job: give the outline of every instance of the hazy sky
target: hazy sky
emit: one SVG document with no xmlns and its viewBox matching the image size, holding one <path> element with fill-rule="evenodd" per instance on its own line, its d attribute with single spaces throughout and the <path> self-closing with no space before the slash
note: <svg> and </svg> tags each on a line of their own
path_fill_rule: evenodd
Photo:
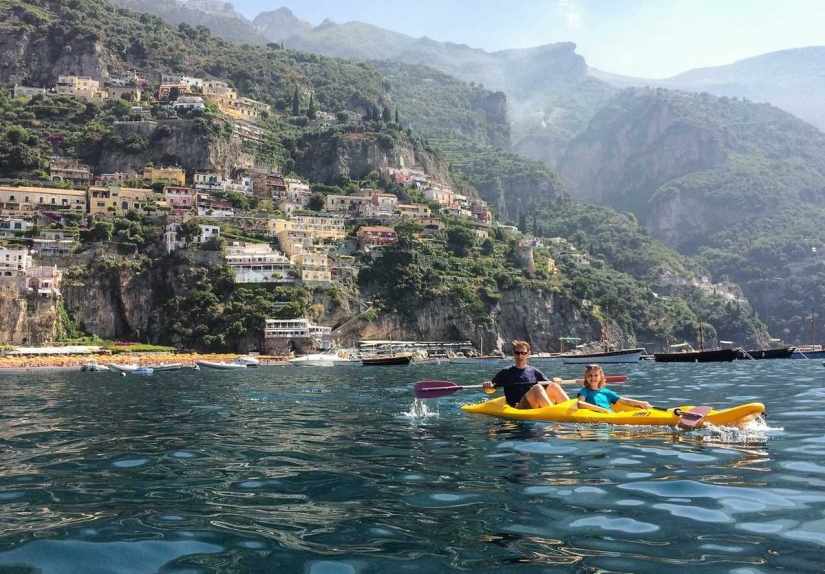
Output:
<svg viewBox="0 0 825 574">
<path fill-rule="evenodd" d="M 435 40 L 462 43 L 489 51 L 528 47 L 563 41 L 574 41 L 589 65 L 613 73 L 650 78 L 665 78 L 693 68 L 726 64 L 748 57 L 783 49 L 825 44 L 825 0 L 415 0 L 405 3 L 375 0 L 233 0 L 235 8 L 251 20 L 260 12 L 286 6 L 299 18 L 316 25 L 326 18 L 341 23 L 356 20 L 417 37 L 426 35 Z"/>
</svg>

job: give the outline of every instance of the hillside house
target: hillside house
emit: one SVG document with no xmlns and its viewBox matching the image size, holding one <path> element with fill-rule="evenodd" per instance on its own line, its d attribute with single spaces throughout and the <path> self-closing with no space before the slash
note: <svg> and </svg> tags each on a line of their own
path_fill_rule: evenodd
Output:
<svg viewBox="0 0 825 574">
<path fill-rule="evenodd" d="M 93 215 L 97 214 L 106 215 L 124 215 L 128 210 L 145 211 L 149 208 L 168 209 L 170 204 L 163 194 L 157 193 L 152 189 L 111 186 L 101 187 L 97 185 L 88 189 L 88 197 L 89 213 Z"/>
<path fill-rule="evenodd" d="M 147 166 L 143 168 L 142 179 L 149 182 L 162 181 L 167 181 L 172 186 L 185 186 L 185 173 L 183 169 L 179 167 L 161 167 L 157 168 L 153 166 Z"/>
<path fill-rule="evenodd" d="M 180 224 L 176 223 L 167 225 L 164 237 L 167 253 L 170 253 L 178 249 L 184 249 L 191 245 L 201 245 L 212 237 L 220 236 L 220 226 L 216 225 L 209 225 L 199 224 L 200 234 L 187 242 L 181 237 L 180 230 Z"/>
<path fill-rule="evenodd" d="M 32 261 L 28 248 L 0 247 L 0 276 L 7 277 L 11 277 L 16 276 L 20 273 L 24 273 L 30 266 Z"/>
<path fill-rule="evenodd" d="M 73 185 L 84 186 L 90 185 L 92 181 L 92 172 L 90 166 L 80 163 L 73 159 L 53 156 L 50 159 L 49 171 L 50 169 L 50 181 L 57 182 L 70 181 Z"/>
<path fill-rule="evenodd" d="M 163 195 L 165 200 L 171 208 L 173 214 L 182 215 L 194 209 L 196 205 L 196 190 L 190 188 L 170 185 L 163 188 Z"/>
<path fill-rule="evenodd" d="M 8 218 L 0 219 L 0 237 L 8 238 L 15 237 L 15 233 L 19 234 L 24 232 L 32 227 L 32 223 L 26 219 L 6 217 Z"/>
<path fill-rule="evenodd" d="M 235 283 L 289 283 L 296 282 L 291 271 L 294 267 L 290 259 L 267 244 L 234 243 L 226 247 L 225 262 L 235 272 Z"/>
<path fill-rule="evenodd" d="M 59 290 L 61 285 L 62 273 L 56 265 L 51 267 L 43 266 L 30 267 L 26 270 L 24 280 L 24 290 L 31 293 L 36 293 L 42 296 L 60 296 Z"/>
<path fill-rule="evenodd" d="M 14 187 L 0 186 L 0 215 L 21 216 L 32 214 L 36 209 L 53 211 L 68 210 L 77 211 L 87 213 L 87 204 L 86 191 L 82 190 L 36 187 Z"/>
<path fill-rule="evenodd" d="M 397 234 L 393 228 L 381 226 L 366 226 L 360 228 L 356 234 L 359 249 L 362 250 L 371 247 L 390 245 L 397 243 Z"/>
</svg>

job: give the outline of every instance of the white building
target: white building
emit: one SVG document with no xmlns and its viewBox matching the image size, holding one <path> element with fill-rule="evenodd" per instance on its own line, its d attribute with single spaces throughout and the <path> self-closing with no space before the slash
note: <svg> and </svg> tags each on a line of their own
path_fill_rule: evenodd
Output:
<svg viewBox="0 0 825 574">
<path fill-rule="evenodd" d="M 176 110 L 205 110 L 205 104 L 202 97 L 198 96 L 187 96 L 179 96 L 177 100 L 171 106 Z"/>
<path fill-rule="evenodd" d="M 8 218 L 0 220 L 0 237 L 14 237 L 16 232 L 20 233 L 26 231 L 32 226 L 31 222 L 25 219 L 8 217 Z"/>
<path fill-rule="evenodd" d="M 330 348 L 332 327 L 325 327 L 312 324 L 308 319 L 289 319 L 285 320 L 273 319 L 266 319 L 264 333 L 264 338 L 274 342 L 279 342 L 283 345 L 287 344 L 290 340 L 313 339 L 315 347 L 326 349 Z"/>
<path fill-rule="evenodd" d="M 452 205 L 455 201 L 455 194 L 450 190 L 439 188 L 430 188 L 423 190 L 422 194 L 425 200 L 431 202 L 435 202 L 441 205 L 448 206 Z"/>
<path fill-rule="evenodd" d="M 20 272 L 24 272 L 28 269 L 32 262 L 31 257 L 27 248 L 14 248 L 4 247 L 0 249 L 0 276 L 10 277 L 15 276 Z"/>
<path fill-rule="evenodd" d="M 191 245 L 201 245 L 211 237 L 220 236 L 220 226 L 214 225 L 199 225 L 201 233 L 188 243 L 179 237 L 180 224 L 174 223 L 167 226 L 164 235 L 168 254 L 177 249 L 183 249 Z"/>
<path fill-rule="evenodd" d="M 204 83 L 203 79 L 199 78 L 179 75 L 167 74 L 162 74 L 161 84 L 166 85 L 173 85 L 193 87 L 202 88 Z"/>
<path fill-rule="evenodd" d="M 289 259 L 281 253 L 274 250 L 267 244 L 234 243 L 226 248 L 225 260 L 228 266 L 234 270 L 236 283 L 288 283 L 295 282 L 295 278 L 290 274 L 293 264 Z"/>
</svg>

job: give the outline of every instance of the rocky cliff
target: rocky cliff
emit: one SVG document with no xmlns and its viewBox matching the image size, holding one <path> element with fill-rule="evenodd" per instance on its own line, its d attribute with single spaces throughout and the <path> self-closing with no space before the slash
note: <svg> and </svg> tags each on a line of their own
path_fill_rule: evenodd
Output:
<svg viewBox="0 0 825 574">
<path fill-rule="evenodd" d="M 130 169 L 140 171 L 150 160 L 156 165 L 183 165 L 189 172 L 200 171 L 217 171 L 228 174 L 232 168 L 251 168 L 255 158 L 242 151 L 242 144 L 239 138 L 232 136 L 231 129 L 223 121 L 193 120 L 163 120 L 156 122 L 115 124 L 113 143 L 144 141 L 143 151 L 132 153 L 126 152 L 123 145 L 109 145 L 103 152 L 98 166 L 101 172 L 108 173 Z"/>
<path fill-rule="evenodd" d="M 17 279 L 7 278 L 0 278 L 0 343 L 6 343 L 18 345 L 47 343 L 56 339 L 60 326 L 56 304 L 54 298 L 41 296 L 35 293 L 27 294 L 20 291 Z"/>
<path fill-rule="evenodd" d="M 632 211 L 644 219 L 649 213 L 648 202 L 660 185 L 690 173 L 711 168 L 724 162 L 728 156 L 719 133 L 707 127 L 692 124 L 666 99 L 651 98 L 644 94 L 633 96 L 629 94 L 619 104 L 607 107 L 594 117 L 586 131 L 571 141 L 559 163 L 558 171 L 572 197 L 584 201 L 608 205 L 618 209 Z"/>
<path fill-rule="evenodd" d="M 371 171 L 390 167 L 394 168 L 420 166 L 437 182 L 445 184 L 451 181 L 447 164 L 413 144 L 404 133 L 398 132 L 393 138 L 387 134 L 356 133 L 344 134 L 338 133 L 310 134 L 302 139 L 293 155 L 295 162 L 295 171 L 312 181 L 336 184 L 342 175 L 355 179 L 362 178 Z"/>
</svg>

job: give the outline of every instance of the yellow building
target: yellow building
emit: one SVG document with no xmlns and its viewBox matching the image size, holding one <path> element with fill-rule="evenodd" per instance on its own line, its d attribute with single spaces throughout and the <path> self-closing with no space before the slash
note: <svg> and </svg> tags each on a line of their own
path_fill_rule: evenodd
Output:
<svg viewBox="0 0 825 574">
<path fill-rule="evenodd" d="M 20 213 L 32 212 L 36 209 L 59 210 L 71 210 L 86 213 L 87 207 L 86 190 L 80 190 L 34 187 L 16 187 L 0 186 L 0 212 L 4 215 L 13 215 Z"/>
<path fill-rule="evenodd" d="M 303 231 L 308 233 L 313 239 L 322 240 L 343 240 L 346 235 L 343 219 L 339 217 L 315 216 L 293 216 L 290 220 L 278 219 L 270 222 L 270 233 L 276 235 L 283 231 Z"/>
<path fill-rule="evenodd" d="M 431 211 L 428 206 L 421 204 L 398 204 L 395 208 L 398 214 L 403 218 L 427 218 L 431 217 Z"/>
<path fill-rule="evenodd" d="M 151 166 L 146 166 L 143 171 L 142 179 L 148 181 L 152 182 L 160 180 L 166 180 L 170 185 L 179 186 L 185 185 L 185 173 L 183 169 L 178 167 L 162 167 L 158 168 Z"/>
<path fill-rule="evenodd" d="M 163 194 L 159 194 L 150 189 L 130 188 L 111 186 L 109 187 L 90 187 L 88 201 L 90 214 L 102 214 L 121 215 L 127 211 L 132 210 L 138 211 L 145 210 L 147 206 L 153 206 L 158 209 L 167 209 L 168 205 Z"/>
</svg>

